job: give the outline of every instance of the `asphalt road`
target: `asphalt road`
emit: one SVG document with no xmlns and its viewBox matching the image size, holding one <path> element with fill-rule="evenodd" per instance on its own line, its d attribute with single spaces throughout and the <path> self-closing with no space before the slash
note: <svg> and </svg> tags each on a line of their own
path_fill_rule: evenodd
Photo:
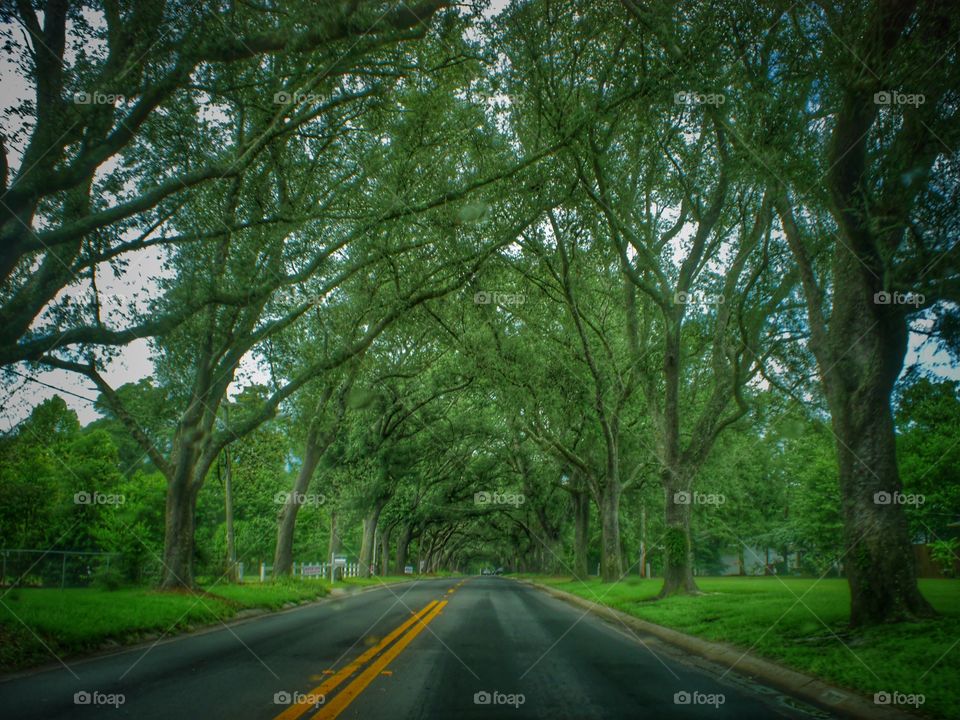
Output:
<svg viewBox="0 0 960 720">
<path fill-rule="evenodd" d="M 825 718 L 829 715 L 738 677 L 646 637 L 638 638 L 625 628 L 610 624 L 526 585 L 501 577 L 427 580 L 398 585 L 254 619 L 225 628 L 77 662 L 0 683 L 0 716 L 17 720 L 74 718 L 205 719 L 361 718 L 365 720 L 504 718 L 618 718 Z"/>
</svg>

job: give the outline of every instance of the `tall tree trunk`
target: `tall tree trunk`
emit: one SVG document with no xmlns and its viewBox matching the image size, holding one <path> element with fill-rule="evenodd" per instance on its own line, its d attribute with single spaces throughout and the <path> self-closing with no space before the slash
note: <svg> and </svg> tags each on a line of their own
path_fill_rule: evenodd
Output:
<svg viewBox="0 0 960 720">
<path fill-rule="evenodd" d="M 274 560 L 273 575 L 276 577 L 289 576 L 292 570 L 293 556 L 293 545 L 297 514 L 300 508 L 322 454 L 319 441 L 319 432 L 315 424 L 311 424 L 305 443 L 303 462 L 294 483 L 293 490 L 286 499 L 282 508 L 278 525 L 278 532 Z"/>
<path fill-rule="evenodd" d="M 690 521 L 693 498 L 690 492 L 690 483 L 683 481 L 681 475 L 671 470 L 667 470 L 662 473 L 662 482 L 665 494 L 665 515 L 666 527 L 664 535 L 665 557 L 664 582 L 658 597 L 662 598 L 670 595 L 682 593 L 694 594 L 699 592 L 692 573 L 692 547 L 690 529 Z"/>
<path fill-rule="evenodd" d="M 875 284 L 847 249 L 836 251 L 834 267 L 836 289 L 828 340 L 829 356 L 840 359 L 828 372 L 827 392 L 837 450 L 846 553 L 845 564 L 851 591 L 851 625 L 860 626 L 932 616 L 935 612 L 918 590 L 915 560 L 903 505 L 897 502 L 902 488 L 896 457 L 895 433 L 890 399 L 895 383 L 901 371 L 907 347 L 908 327 L 900 308 L 874 303 Z"/>
<path fill-rule="evenodd" d="M 647 549 L 646 514 L 646 510 L 645 505 L 641 505 L 641 520 L 640 543 L 640 549 L 639 560 L 640 568 L 639 573 L 640 577 L 646 578 L 647 576 L 646 566 L 647 560 Z"/>
<path fill-rule="evenodd" d="M 572 492 L 574 511 L 574 573 L 577 578 L 584 579 L 589 575 L 588 560 L 589 527 L 590 515 L 590 497 L 585 490 Z"/>
<path fill-rule="evenodd" d="M 421 557 L 420 562 L 427 572 L 430 572 L 434 549 L 439 532 L 431 533 L 429 542 L 425 549 L 423 545 L 423 535 L 421 535 L 420 550 Z"/>
<path fill-rule="evenodd" d="M 168 484 L 166 500 L 165 530 L 162 577 L 160 587 L 163 589 L 194 588 L 193 562 L 196 500 L 198 487 L 189 482 L 189 477 L 181 474 Z"/>
<path fill-rule="evenodd" d="M 232 483 L 232 462 L 229 447 L 224 451 L 225 459 L 224 489 L 225 497 L 225 514 L 227 554 L 227 576 L 230 582 L 237 582 L 237 564 L 235 540 Z"/>
<path fill-rule="evenodd" d="M 328 547 L 328 560 L 330 564 L 330 572 L 329 580 L 333 582 L 338 579 L 336 570 L 334 566 L 334 558 L 339 554 L 341 547 L 338 524 L 338 514 L 335 509 L 331 509 L 330 514 L 330 533 Z"/>
<path fill-rule="evenodd" d="M 403 575 L 407 561 L 408 548 L 412 538 L 413 530 L 412 523 L 404 523 L 401 528 L 397 543 L 397 549 L 395 570 L 397 575 Z"/>
<path fill-rule="evenodd" d="M 362 520 L 362 539 L 359 559 L 361 576 L 366 578 L 370 577 L 376 529 L 380 514 L 385 503 L 384 499 L 377 499 L 368 515 Z"/>
<path fill-rule="evenodd" d="M 619 522 L 619 512 L 620 490 L 619 483 L 608 479 L 603 489 L 600 505 L 601 531 L 601 573 L 603 582 L 613 582 L 619 580 L 622 576 L 622 565 Z"/>
<path fill-rule="evenodd" d="M 389 571 L 390 547 L 390 539 L 394 524 L 388 524 L 381 529 L 380 542 L 381 550 L 380 554 L 381 574 L 384 576 L 388 575 Z"/>
</svg>

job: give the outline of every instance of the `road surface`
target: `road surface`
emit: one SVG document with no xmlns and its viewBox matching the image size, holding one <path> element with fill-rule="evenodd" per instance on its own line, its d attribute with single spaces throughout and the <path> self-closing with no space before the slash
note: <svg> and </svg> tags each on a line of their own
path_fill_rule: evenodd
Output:
<svg viewBox="0 0 960 720">
<path fill-rule="evenodd" d="M 52 720 L 93 718 L 277 720 L 359 718 L 366 720 L 506 718 L 594 719 L 645 718 L 826 718 L 831 716 L 695 658 L 593 616 L 522 583 L 498 576 L 425 580 L 393 586 L 249 620 L 232 626 L 77 662 L 0 683 L 0 706 L 3 718 Z"/>
</svg>

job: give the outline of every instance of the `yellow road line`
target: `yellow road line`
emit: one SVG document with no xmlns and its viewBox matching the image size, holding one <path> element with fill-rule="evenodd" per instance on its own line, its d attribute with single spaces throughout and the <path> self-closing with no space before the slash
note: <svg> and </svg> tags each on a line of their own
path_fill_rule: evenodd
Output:
<svg viewBox="0 0 960 720">
<path fill-rule="evenodd" d="M 442 601 L 413 629 L 405 635 L 394 645 L 374 662 L 309 720 L 331 720 L 339 716 L 381 672 L 394 659 L 398 656 L 427 625 L 441 612 L 447 601 Z"/>
<path fill-rule="evenodd" d="M 320 685 L 303 695 L 310 696 L 325 695 L 332 691 L 373 657 L 406 631 L 437 605 L 438 601 L 434 600 L 390 633 L 377 645 L 367 650 L 350 663 Z M 273 720 L 294 720 L 316 706 L 312 703 L 305 701 L 291 705 Z"/>
</svg>

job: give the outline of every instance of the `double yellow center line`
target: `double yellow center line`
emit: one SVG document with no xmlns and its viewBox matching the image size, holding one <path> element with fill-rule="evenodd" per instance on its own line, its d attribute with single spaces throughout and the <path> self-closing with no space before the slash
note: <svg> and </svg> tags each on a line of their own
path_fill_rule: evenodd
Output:
<svg viewBox="0 0 960 720">
<path fill-rule="evenodd" d="M 310 720 L 325 720 L 336 718 L 412 641 L 442 610 L 447 604 L 447 600 L 441 601 L 434 600 L 387 635 L 381 642 L 367 650 L 320 685 L 303 696 L 307 698 L 321 696 L 326 697 L 366 665 L 371 663 L 334 697 L 312 716 Z M 313 702 L 305 700 L 291 705 L 273 720 L 294 720 L 315 707 Z"/>
</svg>

